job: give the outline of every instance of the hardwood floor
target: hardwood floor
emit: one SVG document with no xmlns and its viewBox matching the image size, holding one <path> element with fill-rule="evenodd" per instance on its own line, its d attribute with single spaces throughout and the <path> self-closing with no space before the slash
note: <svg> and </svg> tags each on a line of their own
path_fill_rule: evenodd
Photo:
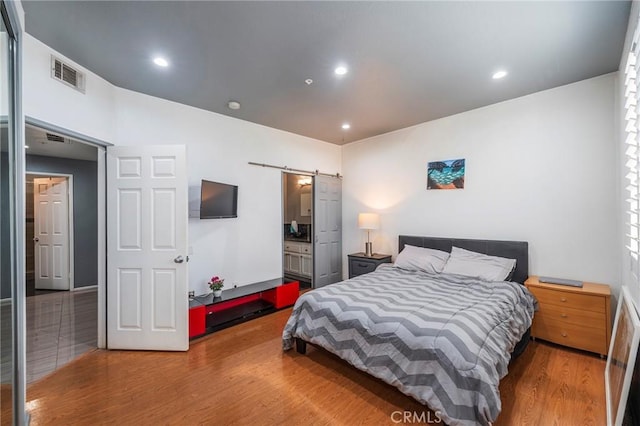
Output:
<svg viewBox="0 0 640 426">
<path fill-rule="evenodd" d="M 502 400 L 502 413 L 494 425 L 589 425 L 600 426 L 606 424 L 606 417 L 604 371 L 606 362 L 597 355 L 534 340 L 521 357 L 514 361 L 510 367 L 508 375 L 501 381 L 500 388 Z"/>
<path fill-rule="evenodd" d="M 324 351 L 309 346 L 306 357 L 291 351 L 282 353 L 280 335 L 291 309 L 286 310 L 221 331 L 192 342 L 191 349 L 185 353 L 168 353 L 121 351 L 97 351 L 89 353 L 29 387 L 27 397 L 33 425 L 110 424 L 130 424 L 301 425 L 393 425 L 392 413 L 406 411 L 430 421 L 437 418 L 414 400 L 402 394 L 394 388 L 355 369 Z M 596 356 L 533 341 L 525 353 L 512 364 L 509 375 L 500 383 L 503 411 L 495 425 L 603 425 L 605 421 L 603 373 L 605 362 Z M 403 414 L 394 414 L 396 420 Z"/>
</svg>

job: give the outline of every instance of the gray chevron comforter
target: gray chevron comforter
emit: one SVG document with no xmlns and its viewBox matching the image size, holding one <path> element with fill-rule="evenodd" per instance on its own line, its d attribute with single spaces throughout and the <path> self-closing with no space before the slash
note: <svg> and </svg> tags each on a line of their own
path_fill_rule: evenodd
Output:
<svg viewBox="0 0 640 426">
<path fill-rule="evenodd" d="M 536 301 L 523 285 L 507 282 L 490 283 L 473 278 L 446 274 L 432 275 L 403 270 L 384 264 L 374 272 L 308 292 L 299 298 L 283 331 L 283 349 L 292 349 L 296 337 L 322 347 L 362 370 L 390 384 L 434 410 L 448 425 L 486 425 L 496 420 L 501 408 L 499 380 L 506 375 L 511 351 L 531 324 Z"/>
</svg>

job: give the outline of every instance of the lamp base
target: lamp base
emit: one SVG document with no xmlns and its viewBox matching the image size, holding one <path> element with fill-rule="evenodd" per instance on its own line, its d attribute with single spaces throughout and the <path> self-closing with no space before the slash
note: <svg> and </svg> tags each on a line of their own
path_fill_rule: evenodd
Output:
<svg viewBox="0 0 640 426">
<path fill-rule="evenodd" d="M 372 243 L 370 242 L 366 242 L 365 245 L 365 255 L 366 257 L 370 257 L 373 255 L 372 248 Z"/>
</svg>

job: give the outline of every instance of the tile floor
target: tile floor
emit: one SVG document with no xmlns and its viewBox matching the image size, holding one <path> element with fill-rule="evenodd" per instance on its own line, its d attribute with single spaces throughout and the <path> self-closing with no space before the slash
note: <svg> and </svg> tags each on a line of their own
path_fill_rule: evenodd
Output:
<svg viewBox="0 0 640 426">
<path fill-rule="evenodd" d="M 84 291 L 62 291 L 28 297 L 26 303 L 27 329 L 26 351 L 27 361 L 27 383 L 32 383 L 70 362 L 75 358 L 97 348 L 97 289 L 91 289 Z"/>
</svg>

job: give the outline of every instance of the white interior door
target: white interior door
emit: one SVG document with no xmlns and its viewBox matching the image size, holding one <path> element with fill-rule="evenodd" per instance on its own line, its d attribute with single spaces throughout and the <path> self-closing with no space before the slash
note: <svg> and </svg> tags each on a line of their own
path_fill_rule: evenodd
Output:
<svg viewBox="0 0 640 426">
<path fill-rule="evenodd" d="M 107 347 L 111 349 L 168 350 L 188 350 L 188 291 L 187 262 L 188 239 L 188 186 L 186 172 L 186 146 L 144 146 L 140 147 L 108 147 L 107 155 Z"/>
<path fill-rule="evenodd" d="M 341 208 L 341 181 L 338 177 L 315 176 L 313 186 L 314 199 L 313 204 L 313 210 L 314 218 L 313 223 L 314 241 L 313 256 L 314 260 L 313 273 L 313 286 L 317 288 L 342 280 L 342 244 L 341 239 L 342 233 Z"/>
<path fill-rule="evenodd" d="M 69 264 L 70 260 L 69 245 L 69 209 L 68 178 L 63 177 L 34 178 L 34 236 L 35 288 L 43 290 L 70 290 Z"/>
</svg>

